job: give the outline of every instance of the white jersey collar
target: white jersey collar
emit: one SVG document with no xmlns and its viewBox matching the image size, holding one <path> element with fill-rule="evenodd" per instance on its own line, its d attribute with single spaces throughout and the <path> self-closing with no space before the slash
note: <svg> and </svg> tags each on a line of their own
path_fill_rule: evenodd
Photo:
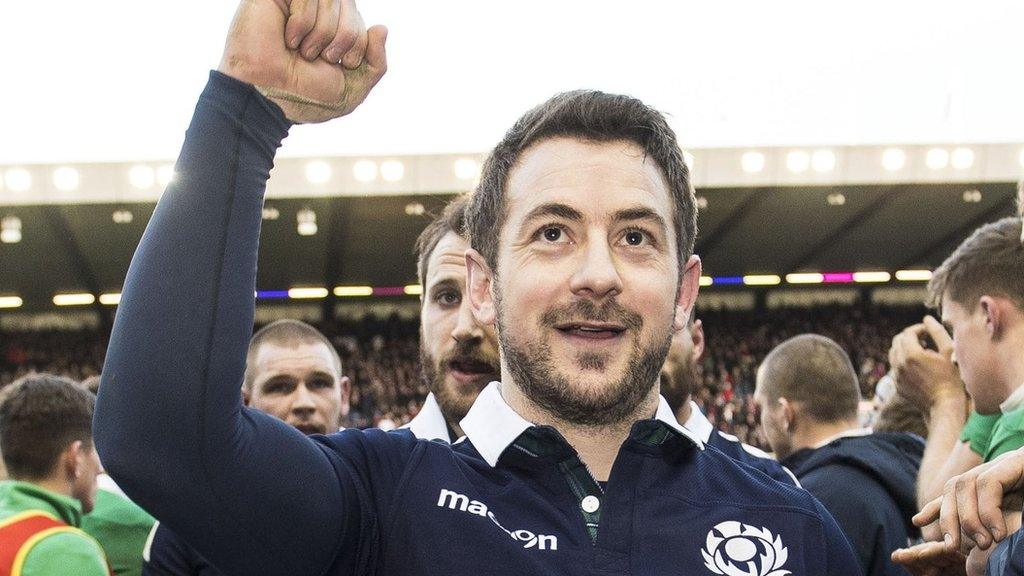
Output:
<svg viewBox="0 0 1024 576">
<path fill-rule="evenodd" d="M 1000 411 L 1004 414 L 1014 411 L 1024 405 L 1024 384 L 1023 384 L 1012 392 L 1010 396 L 1005 401 L 1000 404 Z"/>
<path fill-rule="evenodd" d="M 533 425 L 518 414 L 507 404 L 501 395 L 499 382 L 491 382 L 479 395 L 467 415 L 460 423 L 462 429 L 473 445 L 489 465 L 496 466 L 501 455 L 521 434 Z M 663 397 L 659 397 L 659 404 L 655 417 L 689 439 L 700 449 L 704 448 L 704 443 L 691 432 L 679 424 L 667 402 Z"/>
<path fill-rule="evenodd" d="M 714 427 L 695 402 L 690 400 L 690 414 L 687 420 L 683 426 L 705 443 L 709 442 L 712 434 L 714 431 Z"/>
<path fill-rule="evenodd" d="M 403 427 L 410 430 L 416 438 L 428 440 L 440 440 L 450 443 L 454 441 L 450 436 L 446 420 L 433 393 L 429 393 L 417 416 Z"/>
</svg>

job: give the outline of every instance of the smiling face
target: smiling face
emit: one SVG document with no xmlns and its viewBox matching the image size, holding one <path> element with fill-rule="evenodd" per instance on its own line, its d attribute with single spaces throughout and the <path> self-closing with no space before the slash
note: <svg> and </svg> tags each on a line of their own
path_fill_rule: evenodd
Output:
<svg viewBox="0 0 1024 576">
<path fill-rule="evenodd" d="M 282 346 L 272 342 L 265 342 L 259 346 L 251 360 L 255 376 L 249 396 L 249 406 L 275 417 L 307 434 L 323 434 L 337 430 L 340 416 L 348 411 L 348 380 L 341 376 L 333 351 L 323 342 L 299 343 L 293 346 Z"/>
<path fill-rule="evenodd" d="M 482 321 L 496 320 L 503 358 L 503 370 L 531 401 L 561 421 L 583 425 L 609 425 L 634 416 L 644 400 L 651 399 L 670 343 L 672 328 L 682 329 L 695 296 L 700 267 L 698 258 L 688 260 L 682 284 L 673 221 L 672 200 L 659 168 L 634 143 L 622 141 L 596 143 L 563 136 L 542 141 L 523 152 L 507 183 L 507 214 L 500 232 L 496 270 L 491 279 L 492 304 L 481 307 Z M 481 258 L 474 264 L 487 274 Z"/>
<path fill-rule="evenodd" d="M 490 382 L 500 378 L 496 336 L 492 327 L 479 324 L 473 316 L 466 294 L 466 251 L 469 247 L 468 242 L 454 232 L 449 232 L 439 240 L 429 257 L 421 313 L 421 329 L 420 350 L 423 375 L 448 422 L 454 427 L 465 417 L 480 391 Z"/>
</svg>

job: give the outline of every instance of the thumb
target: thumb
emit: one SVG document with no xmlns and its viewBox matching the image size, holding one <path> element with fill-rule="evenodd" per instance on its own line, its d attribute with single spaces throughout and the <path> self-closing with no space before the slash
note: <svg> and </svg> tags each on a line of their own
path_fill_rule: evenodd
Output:
<svg viewBox="0 0 1024 576">
<path fill-rule="evenodd" d="M 953 344 L 951 337 L 942 324 L 932 316 L 929 315 L 924 318 L 924 324 L 929 335 L 936 345 L 939 352 L 948 358 L 952 354 Z"/>
<path fill-rule="evenodd" d="M 367 31 L 367 48 L 365 54 L 367 65 L 379 75 L 383 75 L 387 67 L 387 61 L 385 48 L 388 32 L 387 27 L 380 25 L 371 26 Z"/>
</svg>

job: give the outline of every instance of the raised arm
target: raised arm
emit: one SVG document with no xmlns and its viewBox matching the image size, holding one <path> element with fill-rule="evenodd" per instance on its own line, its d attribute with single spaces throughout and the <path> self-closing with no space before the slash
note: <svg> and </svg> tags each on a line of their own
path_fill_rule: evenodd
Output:
<svg viewBox="0 0 1024 576">
<path fill-rule="evenodd" d="M 326 451 L 294 429 L 266 415 L 243 408 L 239 395 L 253 319 L 255 276 L 263 194 L 276 151 L 293 122 L 319 122 L 348 113 L 357 106 L 384 72 L 384 28 L 372 28 L 367 35 L 351 1 L 335 0 L 243 0 L 227 39 L 223 61 L 201 96 L 176 167 L 176 177 L 162 197 L 131 263 L 111 338 L 95 420 L 95 440 L 106 467 L 128 494 L 216 564 L 242 574 L 321 573 L 337 553 L 350 503 Z M 355 69 L 324 60 L 337 54 Z M 299 51 L 289 49 L 287 43 L 299 38 Z"/>
</svg>

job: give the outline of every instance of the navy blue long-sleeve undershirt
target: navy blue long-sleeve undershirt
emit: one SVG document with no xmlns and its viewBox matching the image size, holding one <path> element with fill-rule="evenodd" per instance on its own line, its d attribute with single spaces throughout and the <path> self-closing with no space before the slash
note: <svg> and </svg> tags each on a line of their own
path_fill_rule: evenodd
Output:
<svg viewBox="0 0 1024 576">
<path fill-rule="evenodd" d="M 275 152 L 290 127 L 280 110 L 247 85 L 214 72 L 197 108 L 176 168 L 177 178 L 161 198 L 130 266 L 107 354 L 94 423 L 94 437 L 104 465 L 126 493 L 226 574 L 442 576 L 451 574 L 682 575 L 739 573 L 849 575 L 858 563 L 833 518 L 807 492 L 775 481 L 694 440 L 673 418 L 638 420 L 620 449 L 604 488 L 589 476 L 577 453 L 554 428 L 530 425 L 503 402 L 497 383 L 483 390 L 463 424 L 468 438 L 452 444 L 417 440 L 409 433 L 353 430 L 309 438 L 276 418 L 242 407 L 240 391 L 253 319 L 255 279 L 262 198 Z"/>
<path fill-rule="evenodd" d="M 322 450 L 301 433 L 269 416 L 243 407 L 239 392 L 245 368 L 245 352 L 253 324 L 255 273 L 263 194 L 276 151 L 291 126 L 279 109 L 247 85 L 214 71 L 196 109 L 177 167 L 176 176 L 160 200 L 130 266 L 110 342 L 95 419 L 95 441 L 106 467 L 130 496 L 214 560 L 240 567 L 242 573 L 315 573 L 323 570 L 336 552 L 344 524 L 342 495 L 337 482 L 324 482 L 335 477 L 334 468 Z M 293 529 L 267 534 L 266 526 L 288 526 Z"/>
</svg>

